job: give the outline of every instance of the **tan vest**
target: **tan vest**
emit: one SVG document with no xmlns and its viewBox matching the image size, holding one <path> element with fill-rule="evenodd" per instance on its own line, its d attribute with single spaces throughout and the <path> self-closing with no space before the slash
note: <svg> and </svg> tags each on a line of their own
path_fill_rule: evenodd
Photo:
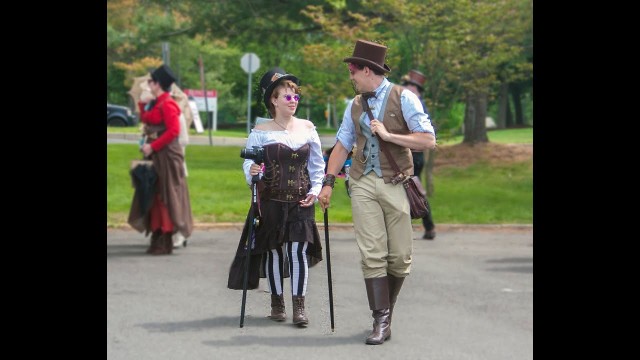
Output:
<svg viewBox="0 0 640 360">
<path fill-rule="evenodd" d="M 400 95 L 403 90 L 402 86 L 394 86 L 392 84 L 388 86 L 393 86 L 390 91 L 382 120 L 387 131 L 394 134 L 411 134 L 402 114 Z M 362 133 L 360 126 L 359 119 L 363 112 L 361 100 L 361 95 L 357 95 L 354 99 L 351 111 L 351 117 L 355 127 L 357 136 L 355 153 L 352 157 L 352 164 L 350 170 L 350 176 L 358 180 L 363 173 L 365 161 L 363 150 L 367 139 Z M 413 163 L 410 149 L 390 142 L 385 142 L 385 146 L 388 151 L 393 157 L 399 168 L 406 175 L 413 175 Z M 385 183 L 390 183 L 395 173 L 382 150 L 380 149 L 380 155 L 379 160 L 383 178 Z"/>
</svg>

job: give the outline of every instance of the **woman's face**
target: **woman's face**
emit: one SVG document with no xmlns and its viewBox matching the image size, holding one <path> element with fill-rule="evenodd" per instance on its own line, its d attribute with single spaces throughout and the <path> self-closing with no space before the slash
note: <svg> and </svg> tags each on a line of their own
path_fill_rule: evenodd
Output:
<svg viewBox="0 0 640 360">
<path fill-rule="evenodd" d="M 282 87 L 278 89 L 278 95 L 272 99 L 277 114 L 284 116 L 293 116 L 297 109 L 298 104 L 300 97 L 295 92 L 292 88 L 286 87 Z"/>
<path fill-rule="evenodd" d="M 155 81 L 152 79 L 148 79 L 148 84 L 151 92 L 154 96 L 158 96 L 158 92 L 160 88 L 161 89 L 160 85 Z"/>
</svg>

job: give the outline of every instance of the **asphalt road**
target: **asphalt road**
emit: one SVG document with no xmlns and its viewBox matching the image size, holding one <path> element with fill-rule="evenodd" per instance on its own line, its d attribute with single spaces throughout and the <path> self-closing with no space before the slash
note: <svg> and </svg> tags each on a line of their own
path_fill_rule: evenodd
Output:
<svg viewBox="0 0 640 360">
<path fill-rule="evenodd" d="M 270 310 L 270 295 L 263 290 L 265 283 L 261 279 L 261 289 L 248 291 L 244 327 L 239 327 L 242 291 L 226 289 L 227 277 L 240 234 L 240 227 L 229 226 L 223 229 L 195 229 L 187 247 L 176 250 L 172 256 L 151 256 L 145 254 L 149 239 L 132 230 L 107 230 L 107 359 L 113 359 L 284 359 L 347 359 L 522 360 L 533 359 L 533 227 L 441 227 L 434 241 L 415 239 L 412 272 L 405 282 L 394 311 L 391 339 L 380 346 L 365 345 L 364 340 L 370 331 L 372 322 L 359 263 L 359 255 L 352 231 L 349 226 L 330 230 L 330 241 L 335 317 L 335 332 L 330 329 L 326 260 L 310 270 L 306 306 L 310 324 L 305 330 L 292 326 L 290 284 L 285 280 L 287 322 L 277 323 L 266 318 Z"/>
</svg>

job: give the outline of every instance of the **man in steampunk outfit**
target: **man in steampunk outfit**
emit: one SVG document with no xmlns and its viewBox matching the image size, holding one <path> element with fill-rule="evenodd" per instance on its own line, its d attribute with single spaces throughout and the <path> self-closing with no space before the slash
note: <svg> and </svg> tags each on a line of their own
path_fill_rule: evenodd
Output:
<svg viewBox="0 0 640 360">
<path fill-rule="evenodd" d="M 356 241 L 361 255 L 361 264 L 369 305 L 374 319 L 373 328 L 365 343 L 375 345 L 381 344 L 390 337 L 392 312 L 405 278 L 410 272 L 413 238 L 409 203 L 404 187 L 391 181 L 396 174 L 383 152 L 379 150 L 380 140 L 385 141 L 385 147 L 405 175 L 413 175 L 413 164 L 410 149 L 422 150 L 435 147 L 435 134 L 428 115 L 424 111 L 418 97 L 407 89 L 389 82 L 384 75 L 392 70 L 385 63 L 387 47 L 373 42 L 358 40 L 355 45 L 352 56 L 344 59 L 348 66 L 351 80 L 358 95 L 347 104 L 334 149 L 329 159 L 323 187 L 318 197 L 323 210 L 329 207 L 335 177 L 353 147 L 357 146 L 352 158 L 349 187 Z M 374 120 L 369 120 L 365 106 L 370 108 Z"/>
</svg>

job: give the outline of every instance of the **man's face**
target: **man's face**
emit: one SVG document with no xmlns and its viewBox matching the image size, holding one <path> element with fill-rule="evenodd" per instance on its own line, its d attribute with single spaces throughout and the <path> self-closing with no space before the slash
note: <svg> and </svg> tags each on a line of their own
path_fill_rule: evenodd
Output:
<svg viewBox="0 0 640 360">
<path fill-rule="evenodd" d="M 405 85 L 405 87 L 415 94 L 420 97 L 421 94 L 420 94 L 419 90 L 416 85 L 410 84 Z"/>
<path fill-rule="evenodd" d="M 370 91 L 363 88 L 365 77 L 365 70 L 364 66 L 358 64 L 352 63 L 348 63 L 348 70 L 350 75 L 350 79 L 353 87 L 356 93 L 362 93 L 360 92 Z"/>
</svg>

